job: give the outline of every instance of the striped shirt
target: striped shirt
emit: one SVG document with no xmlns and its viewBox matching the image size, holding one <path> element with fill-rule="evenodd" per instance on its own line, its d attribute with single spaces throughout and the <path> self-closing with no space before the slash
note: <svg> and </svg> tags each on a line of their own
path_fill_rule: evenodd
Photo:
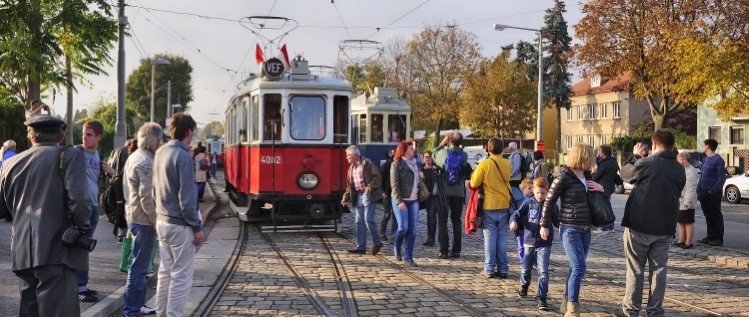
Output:
<svg viewBox="0 0 749 317">
<path fill-rule="evenodd" d="M 361 159 L 359 159 L 355 164 L 354 168 L 353 169 L 352 177 L 355 189 L 358 192 L 364 192 L 366 188 L 366 185 L 364 181 L 363 174 L 363 167 Z"/>
</svg>

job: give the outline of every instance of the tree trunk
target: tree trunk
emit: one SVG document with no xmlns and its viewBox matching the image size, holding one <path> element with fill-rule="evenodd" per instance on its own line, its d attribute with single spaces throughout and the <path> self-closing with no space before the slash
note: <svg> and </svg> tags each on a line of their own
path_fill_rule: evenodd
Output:
<svg viewBox="0 0 749 317">
<path fill-rule="evenodd" d="M 666 125 L 665 115 L 655 114 L 657 113 L 651 113 L 654 123 L 654 130 L 658 130 L 666 127 L 665 123 Z"/>
<path fill-rule="evenodd" d="M 558 158 L 558 157 L 562 150 L 561 139 L 561 107 L 557 107 L 556 128 L 556 144 L 555 155 L 558 156 L 553 158 L 555 162 Z"/>
<path fill-rule="evenodd" d="M 435 129 L 435 140 L 434 145 L 435 147 L 440 144 L 441 140 L 440 136 L 442 121 L 443 121 L 442 118 L 439 118 Z"/>
<path fill-rule="evenodd" d="M 43 36 L 41 29 L 42 19 L 41 9 L 40 8 L 41 4 L 40 0 L 36 0 L 30 2 L 31 8 L 31 12 L 36 21 L 30 24 L 30 32 L 32 36 L 31 44 L 33 43 L 32 47 L 27 48 L 32 51 L 31 54 L 35 54 L 42 55 L 37 51 L 41 49 L 42 36 Z M 39 100 L 41 99 L 40 95 L 41 81 L 39 70 L 33 70 L 28 77 L 28 86 L 27 99 L 25 105 L 30 110 L 32 100 Z"/>
<path fill-rule="evenodd" d="M 67 110 L 66 121 L 67 127 L 65 133 L 66 145 L 74 145 L 73 134 L 73 95 L 72 72 L 72 66 L 70 57 L 67 53 L 65 56 L 65 63 L 66 69 L 65 74 L 66 78 L 67 98 Z"/>
</svg>

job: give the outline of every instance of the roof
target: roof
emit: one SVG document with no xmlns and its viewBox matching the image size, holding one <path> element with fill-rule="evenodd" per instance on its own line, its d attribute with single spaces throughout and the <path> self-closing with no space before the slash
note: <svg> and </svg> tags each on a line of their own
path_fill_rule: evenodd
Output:
<svg viewBox="0 0 749 317">
<path fill-rule="evenodd" d="M 577 96 L 594 94 L 612 92 L 630 91 L 630 82 L 631 82 L 629 73 L 623 73 L 616 78 L 607 80 L 599 87 L 591 88 L 591 77 L 586 78 L 571 87 L 570 96 Z"/>
</svg>

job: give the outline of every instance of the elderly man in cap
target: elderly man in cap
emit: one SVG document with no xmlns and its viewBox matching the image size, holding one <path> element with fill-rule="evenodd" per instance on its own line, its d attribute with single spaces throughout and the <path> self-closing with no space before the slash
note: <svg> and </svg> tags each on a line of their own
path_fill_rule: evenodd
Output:
<svg viewBox="0 0 749 317">
<path fill-rule="evenodd" d="M 0 217 L 13 216 L 12 256 L 12 271 L 19 277 L 21 297 L 19 316 L 80 316 L 80 310 L 78 300 L 76 270 L 88 270 L 89 252 L 77 246 L 65 246 L 62 241 L 63 233 L 73 225 L 84 231 L 90 230 L 91 200 L 87 187 L 80 184 L 86 184 L 86 171 L 83 153 L 79 150 L 57 145 L 64 139 L 65 122 L 52 116 L 35 116 L 25 122 L 29 129 L 28 137 L 34 145 L 28 150 L 20 153 L 12 160 L 5 163 L 0 174 Z"/>
</svg>

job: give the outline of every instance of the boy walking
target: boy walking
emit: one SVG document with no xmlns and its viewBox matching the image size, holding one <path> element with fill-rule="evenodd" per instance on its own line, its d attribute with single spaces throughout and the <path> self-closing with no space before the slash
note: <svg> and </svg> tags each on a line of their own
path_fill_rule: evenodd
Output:
<svg viewBox="0 0 749 317">
<path fill-rule="evenodd" d="M 540 234 L 540 225 L 541 213 L 548 191 L 549 185 L 546 179 L 542 178 L 537 178 L 533 183 L 533 188 L 534 198 L 524 202 L 518 210 L 513 213 L 510 219 L 510 230 L 517 230 L 520 219 L 528 219 L 524 224 L 523 238 L 525 249 L 520 278 L 521 286 L 519 293 L 521 297 L 527 296 L 528 290 L 530 283 L 532 267 L 535 265 L 538 272 L 537 285 L 538 283 L 537 296 L 538 309 L 542 311 L 548 311 L 547 299 L 548 287 L 548 268 L 553 237 L 553 231 L 550 229 L 548 239 L 543 239 Z M 557 206 L 554 206 L 552 217 L 552 223 L 555 227 L 559 227 L 559 210 Z"/>
</svg>

